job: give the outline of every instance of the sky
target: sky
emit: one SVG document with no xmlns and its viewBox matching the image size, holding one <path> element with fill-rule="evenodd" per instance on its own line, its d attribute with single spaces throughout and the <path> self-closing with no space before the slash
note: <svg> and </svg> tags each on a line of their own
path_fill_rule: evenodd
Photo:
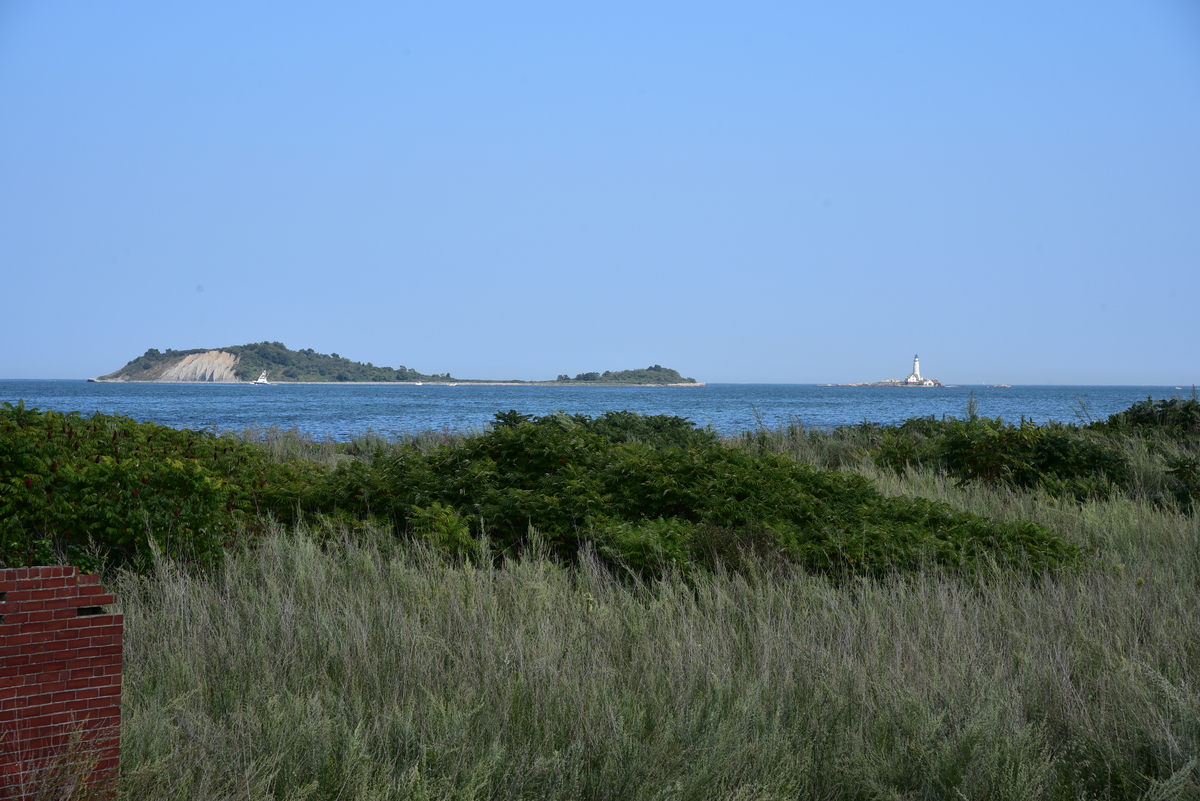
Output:
<svg viewBox="0 0 1200 801">
<path fill-rule="evenodd" d="M 903 378 L 919 352 L 923 374 L 950 383 L 1196 385 L 1200 376 L 1200 4 L 1190 0 L 1006 0 L 1002 2 L 507 2 L 144 2 L 60 3 L 0 1 L 0 306 L 5 332 L 0 378 L 83 378 L 111 372 L 148 349 L 216 347 L 263 341 L 463 378 L 534 379 L 660 364 L 706 382 L 827 383 Z"/>
</svg>

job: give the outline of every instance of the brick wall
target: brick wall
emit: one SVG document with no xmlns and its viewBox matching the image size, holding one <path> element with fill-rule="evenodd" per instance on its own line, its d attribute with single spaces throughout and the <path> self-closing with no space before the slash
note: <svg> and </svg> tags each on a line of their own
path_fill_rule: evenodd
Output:
<svg viewBox="0 0 1200 801">
<path fill-rule="evenodd" d="M 79 575 L 75 567 L 33 567 L 0 570 L 0 798 L 67 797 L 71 787 L 89 783 L 102 792 L 114 783 L 118 769 L 123 615 L 107 613 L 103 607 L 114 602 L 94 575 Z"/>
</svg>

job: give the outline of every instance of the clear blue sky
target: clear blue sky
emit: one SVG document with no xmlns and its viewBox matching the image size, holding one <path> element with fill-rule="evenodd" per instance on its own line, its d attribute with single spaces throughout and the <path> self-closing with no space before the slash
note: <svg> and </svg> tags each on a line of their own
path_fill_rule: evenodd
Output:
<svg viewBox="0 0 1200 801">
<path fill-rule="evenodd" d="M 150 347 L 186 349 L 272 340 L 364 361 L 479 378 L 538 378 L 659 363 L 713 382 L 835 382 L 904 377 L 919 352 L 924 374 L 952 383 L 1200 384 L 1200 4 L 1189 0 L 1007 0 L 1003 2 L 595 2 L 591 3 L 27 2 L 0 1 L 0 293 L 5 333 L 0 378 L 80 378 L 112 371 Z"/>
</svg>

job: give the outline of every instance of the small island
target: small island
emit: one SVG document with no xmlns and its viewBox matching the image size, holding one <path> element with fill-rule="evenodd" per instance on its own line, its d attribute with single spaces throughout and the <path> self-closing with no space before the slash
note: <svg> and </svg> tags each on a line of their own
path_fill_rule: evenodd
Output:
<svg viewBox="0 0 1200 801">
<path fill-rule="evenodd" d="M 582 373 L 572 377 L 562 373 L 554 383 L 561 384 L 605 384 L 700 385 L 694 378 L 685 378 L 678 371 L 655 364 L 644 369 Z"/>
<path fill-rule="evenodd" d="M 874 382 L 862 382 L 834 385 L 845 387 L 943 387 L 948 386 L 935 379 L 922 377 L 920 371 L 919 356 L 915 354 L 912 372 L 904 380 L 892 378 Z"/>
<path fill-rule="evenodd" d="M 336 384 L 487 385 L 609 385 L 704 386 L 692 378 L 685 378 L 678 371 L 655 364 L 645 369 L 580 373 L 573 378 L 564 374 L 552 381 L 464 379 L 453 377 L 449 372 L 429 374 L 404 366 L 394 368 L 353 361 L 336 353 L 322 354 L 310 349 L 292 350 L 279 342 L 263 342 L 215 349 L 167 350 L 152 348 L 114 372 L 88 380 L 93 382 L 240 383 L 255 385 L 285 384 Z"/>
</svg>

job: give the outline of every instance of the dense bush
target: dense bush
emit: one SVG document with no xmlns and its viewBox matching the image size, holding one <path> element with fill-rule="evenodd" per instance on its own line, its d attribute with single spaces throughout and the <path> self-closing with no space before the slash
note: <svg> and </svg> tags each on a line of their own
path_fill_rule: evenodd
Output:
<svg viewBox="0 0 1200 801">
<path fill-rule="evenodd" d="M 1194 511 L 1200 503 L 1200 400 L 1193 389 L 1192 396 L 1186 399 L 1177 397 L 1155 401 L 1151 398 L 1136 403 L 1127 409 L 1090 425 L 1090 429 L 1112 435 L 1122 435 L 1143 440 L 1151 451 L 1162 459 L 1167 480 L 1164 489 L 1180 508 Z"/>
<path fill-rule="evenodd" d="M 937 466 L 958 480 L 960 486 L 973 483 L 1028 489 L 1040 489 L 1050 494 L 1079 498 L 1106 497 L 1126 479 L 1127 467 L 1118 449 L 1102 437 L 1079 427 L 1052 422 L 1040 426 L 1028 420 L 1015 425 L 998 419 L 971 416 L 965 419 L 916 418 L 882 431 L 870 454 L 876 463 L 901 472 L 915 464 Z"/>
<path fill-rule="evenodd" d="M 747 553 L 825 571 L 882 573 L 931 561 L 971 570 L 983 558 L 1042 569 L 1073 562 L 1077 550 L 1045 528 L 1028 523 L 997 523 L 926 500 L 885 497 L 862 477 L 819 470 L 781 455 L 753 453 L 721 443 L 714 433 L 676 417 L 610 412 L 598 417 L 558 414 L 536 419 L 513 411 L 502 413 L 484 434 L 430 442 L 357 444 L 332 468 L 304 459 L 271 459 L 268 445 L 134 421 L 125 417 L 44 412 L 6 404 L 0 412 L 0 535 L 5 565 L 66 559 L 86 566 L 100 559 L 129 560 L 159 550 L 194 561 L 207 561 L 242 530 L 261 527 L 264 514 L 292 520 L 303 514 L 382 521 L 458 555 L 476 551 L 483 534 L 493 546 L 511 551 L 537 544 L 567 557 L 589 547 L 606 559 L 648 574 L 734 564 Z"/>
<path fill-rule="evenodd" d="M 260 449 L 202 432 L 175 429 L 120 416 L 66 414 L 4 403 L 0 408 L 0 563 L 8 566 L 53 563 L 61 558 L 88 567 L 103 559 L 125 560 L 149 554 L 154 547 L 179 558 L 205 561 L 242 527 L 253 520 L 268 483 L 285 488 L 290 467 L 270 463 Z"/>
<path fill-rule="evenodd" d="M 587 545 L 613 560 L 645 570 L 686 569 L 733 559 L 747 549 L 815 569 L 877 573 L 910 567 L 927 560 L 972 569 L 981 557 L 1045 569 L 1073 561 L 1077 550 L 1044 528 L 1026 523 L 996 523 L 925 500 L 885 497 L 862 477 L 818 470 L 782 456 L 753 454 L 720 444 L 713 435 L 681 419 L 610 412 L 597 418 L 559 414 L 536 419 L 508 411 L 488 432 L 423 452 L 410 448 L 339 466 L 324 484 L 299 501 L 306 511 L 380 517 L 461 550 L 465 534 L 486 534 L 502 547 L 522 548 L 533 530 L 568 555 Z"/>
<path fill-rule="evenodd" d="M 1090 424 L 1089 428 L 1102 431 L 1136 432 L 1141 433 L 1160 432 L 1177 437 L 1195 437 L 1200 435 L 1200 400 L 1194 395 L 1186 400 L 1179 397 L 1155 401 L 1151 398 L 1137 402 L 1127 409 L 1110 416 L 1105 420 Z"/>
</svg>

